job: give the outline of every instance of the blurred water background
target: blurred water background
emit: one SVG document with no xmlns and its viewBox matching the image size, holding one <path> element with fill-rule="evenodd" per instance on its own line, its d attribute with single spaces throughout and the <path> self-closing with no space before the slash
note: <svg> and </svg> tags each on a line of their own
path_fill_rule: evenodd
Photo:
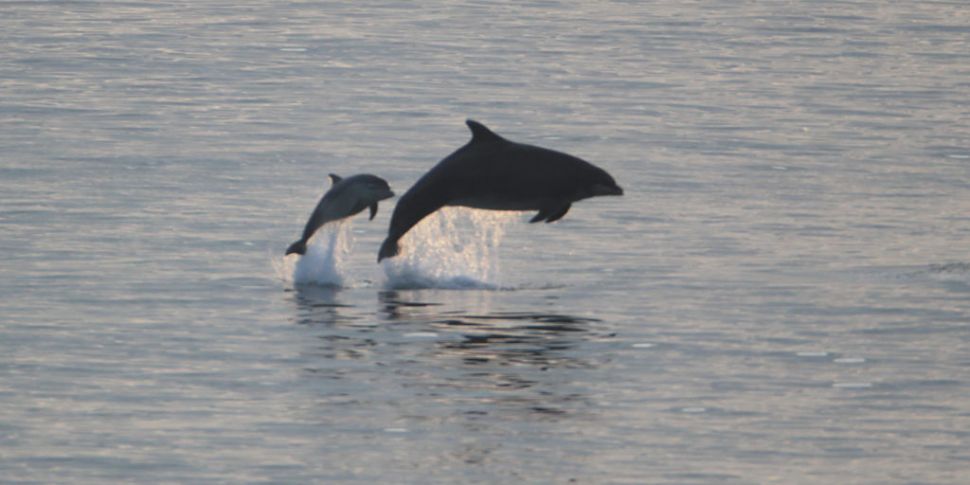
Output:
<svg viewBox="0 0 970 485">
<path fill-rule="evenodd" d="M 455 2 L 325 2 L 253 1 L 0 2 L 0 481 L 7 483 L 965 483 L 970 464 L 970 13 L 965 1 L 672 2 L 595 1 Z M 579 202 L 559 223 L 529 225 L 531 215 L 446 210 L 415 229 L 405 255 L 380 266 L 374 261 L 396 199 L 384 202 L 374 222 L 363 216 L 325 228 L 303 261 L 282 258 L 328 183 L 327 174 L 376 173 L 401 195 L 421 174 L 469 138 L 464 119 L 475 118 L 508 138 L 573 153 L 612 172 L 627 195 Z"/>
</svg>

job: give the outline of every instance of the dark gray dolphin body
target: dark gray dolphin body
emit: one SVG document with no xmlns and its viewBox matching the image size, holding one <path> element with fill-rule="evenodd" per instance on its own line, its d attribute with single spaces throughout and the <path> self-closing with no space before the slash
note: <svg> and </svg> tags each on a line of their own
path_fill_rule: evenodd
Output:
<svg viewBox="0 0 970 485">
<path fill-rule="evenodd" d="M 387 182 L 382 178 L 369 174 L 361 174 L 343 178 L 331 173 L 332 186 L 322 197 L 305 226 L 301 239 L 290 245 L 286 252 L 287 255 L 294 253 L 302 255 L 306 253 L 306 244 L 315 232 L 326 223 L 355 215 L 369 207 L 371 221 L 378 211 L 378 202 L 394 196 Z"/>
<path fill-rule="evenodd" d="M 472 133 L 472 140 L 445 158 L 417 181 L 398 201 L 391 219 L 388 234 L 379 251 L 378 261 L 398 254 L 400 250 L 398 240 L 426 216 L 445 206 L 462 206 L 481 209 L 521 211 L 538 210 L 537 214 L 529 222 L 553 222 L 564 216 L 574 202 L 599 195 L 622 195 L 623 191 L 607 172 L 579 158 L 549 149 L 510 141 L 494 133 L 482 124 L 472 120 L 465 121 Z"/>
</svg>

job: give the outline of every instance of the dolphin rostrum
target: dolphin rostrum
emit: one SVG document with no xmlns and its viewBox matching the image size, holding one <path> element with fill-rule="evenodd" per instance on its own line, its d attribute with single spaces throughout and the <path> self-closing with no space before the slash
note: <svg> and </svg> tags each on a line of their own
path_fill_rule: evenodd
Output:
<svg viewBox="0 0 970 485">
<path fill-rule="evenodd" d="M 622 195 L 623 191 L 607 172 L 577 157 L 541 147 L 518 143 L 505 139 L 474 120 L 466 120 L 473 136 L 468 143 L 442 160 L 415 183 L 399 200 L 392 215 L 387 236 L 379 251 L 378 261 L 395 256 L 400 252 L 398 240 L 423 218 L 444 206 L 462 206 L 481 209 L 519 211 L 538 210 L 530 222 L 552 222 L 564 217 L 573 202 L 600 195 Z"/>
<path fill-rule="evenodd" d="M 334 174 L 329 174 L 333 186 L 323 195 L 305 226 L 302 237 L 291 245 L 286 251 L 287 255 L 294 253 L 302 255 L 306 253 L 306 244 L 315 232 L 326 223 L 349 217 L 357 214 L 369 207 L 371 221 L 375 216 L 378 209 L 378 202 L 394 196 L 387 182 L 382 178 L 369 174 L 361 174 L 343 178 Z"/>
</svg>

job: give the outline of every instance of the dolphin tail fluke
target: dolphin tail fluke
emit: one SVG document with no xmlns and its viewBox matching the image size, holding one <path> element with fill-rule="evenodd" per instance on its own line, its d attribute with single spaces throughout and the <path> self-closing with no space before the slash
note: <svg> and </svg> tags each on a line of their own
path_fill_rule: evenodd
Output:
<svg viewBox="0 0 970 485">
<path fill-rule="evenodd" d="M 306 252 L 307 247 L 306 246 L 306 242 L 303 240 L 298 240 L 289 246 L 285 254 L 287 255 L 295 253 L 303 256 Z"/>
<path fill-rule="evenodd" d="M 388 237 L 383 243 L 379 251 L 378 262 L 386 258 L 397 256 L 400 252 L 400 248 L 397 240 L 394 240 Z"/>
</svg>

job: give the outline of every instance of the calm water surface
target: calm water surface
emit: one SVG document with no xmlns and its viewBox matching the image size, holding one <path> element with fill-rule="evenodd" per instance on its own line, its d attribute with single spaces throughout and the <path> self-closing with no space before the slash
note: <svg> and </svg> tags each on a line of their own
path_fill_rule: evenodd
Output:
<svg viewBox="0 0 970 485">
<path fill-rule="evenodd" d="M 7 483 L 377 483 L 965 483 L 970 464 L 970 12 L 964 2 L 423 2 L 260 2 L 5 2 L 0 5 L 0 481 Z M 530 215 L 445 211 L 409 236 L 406 255 L 380 266 L 374 262 L 395 200 L 385 202 L 374 222 L 362 216 L 324 231 L 301 263 L 281 257 L 328 183 L 326 174 L 377 173 L 401 194 L 434 163 L 467 141 L 469 116 L 512 139 L 572 152 L 612 172 L 627 195 L 582 201 L 557 224 L 528 225 Z"/>
</svg>

